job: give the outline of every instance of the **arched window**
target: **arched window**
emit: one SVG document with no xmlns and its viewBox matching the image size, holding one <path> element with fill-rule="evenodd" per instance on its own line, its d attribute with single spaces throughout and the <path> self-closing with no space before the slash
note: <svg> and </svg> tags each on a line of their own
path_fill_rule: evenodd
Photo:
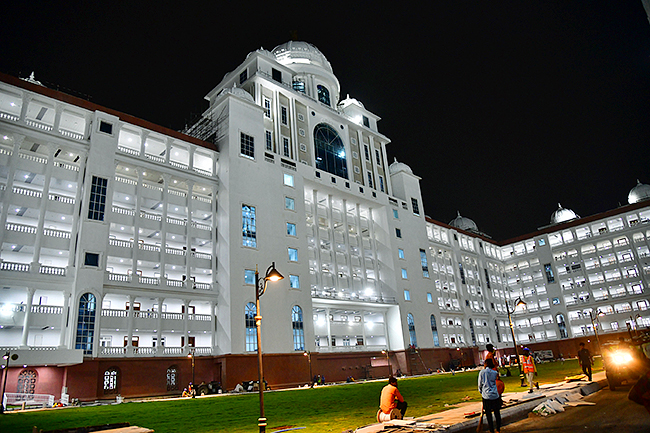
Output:
<svg viewBox="0 0 650 433">
<path fill-rule="evenodd" d="M 325 86 L 321 85 L 317 85 L 318 99 L 321 102 L 327 105 L 327 106 L 331 106 L 330 99 L 330 95 L 329 91 Z"/>
<path fill-rule="evenodd" d="M 301 307 L 295 305 L 292 309 L 292 317 L 293 339 L 293 345 L 295 351 L 301 351 L 305 350 L 304 330 L 303 321 L 303 315 Z"/>
<path fill-rule="evenodd" d="M 18 377 L 17 388 L 17 393 L 30 394 L 35 394 L 35 387 L 37 379 L 37 373 L 33 370 L 25 370 L 20 373 Z"/>
<path fill-rule="evenodd" d="M 556 319 L 558 326 L 560 334 L 560 338 L 568 338 L 568 334 L 567 332 L 565 320 L 563 315 L 559 313 L 556 317 Z"/>
<path fill-rule="evenodd" d="M 170 391 L 179 390 L 179 385 L 178 368 L 176 365 L 172 365 L 167 369 L 166 376 L 167 390 Z"/>
<path fill-rule="evenodd" d="M 96 304 L 96 297 L 91 293 L 86 293 L 81 296 L 79 303 L 76 337 L 76 349 L 83 349 L 83 355 L 92 355 L 94 335 Z"/>
<path fill-rule="evenodd" d="M 119 373 L 117 368 L 113 367 L 105 371 L 104 376 L 103 386 L 104 394 L 118 394 L 118 383 Z"/>
<path fill-rule="evenodd" d="M 477 345 L 476 340 L 475 332 L 472 319 L 470 317 L 469 321 L 469 325 L 470 329 L 472 346 L 476 346 Z"/>
<path fill-rule="evenodd" d="M 431 330 L 432 330 L 434 346 L 439 348 L 439 339 L 436 320 L 434 315 L 432 313 L 431 318 Z"/>
<path fill-rule="evenodd" d="M 317 169 L 323 170 L 340 177 L 348 179 L 346 155 L 345 147 L 337 132 L 329 125 L 322 123 L 316 126 L 314 130 L 315 156 Z"/>
<path fill-rule="evenodd" d="M 407 318 L 407 322 L 409 333 L 410 341 L 410 345 L 414 347 L 417 347 L 417 343 L 416 334 L 413 315 L 410 313 L 408 313 Z"/>
<path fill-rule="evenodd" d="M 500 330 L 499 327 L 498 322 L 495 318 L 494 322 L 495 330 L 496 330 L 497 340 L 500 344 L 501 340 Z"/>
<path fill-rule="evenodd" d="M 257 339 L 255 319 L 256 313 L 256 306 L 253 302 L 246 304 L 245 309 L 245 324 L 246 328 L 245 341 L 245 351 L 257 351 Z"/>
</svg>

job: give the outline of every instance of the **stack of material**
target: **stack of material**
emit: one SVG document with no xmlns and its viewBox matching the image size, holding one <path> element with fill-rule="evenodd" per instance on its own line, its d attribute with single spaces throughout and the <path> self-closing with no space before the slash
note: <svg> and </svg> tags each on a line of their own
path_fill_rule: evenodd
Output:
<svg viewBox="0 0 650 433">
<path fill-rule="evenodd" d="M 590 405 L 596 404 L 593 403 L 582 401 L 583 397 L 580 392 L 567 392 L 556 395 L 553 399 L 548 399 L 534 408 L 532 412 L 541 416 L 548 416 L 559 412 L 563 412 L 565 406 Z"/>
</svg>

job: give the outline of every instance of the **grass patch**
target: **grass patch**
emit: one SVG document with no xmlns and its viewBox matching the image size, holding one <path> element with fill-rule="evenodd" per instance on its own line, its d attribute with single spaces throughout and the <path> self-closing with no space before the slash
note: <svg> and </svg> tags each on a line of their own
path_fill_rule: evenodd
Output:
<svg viewBox="0 0 650 433">
<path fill-rule="evenodd" d="M 31 433 L 33 425 L 48 430 L 121 422 L 153 428 L 157 433 L 204 433 L 219 432 L 240 433 L 256 431 L 259 412 L 258 394 L 224 395 L 219 397 L 145 402 L 132 402 L 116 405 L 9 413 L 0 417 L 0 432 Z M 308 427 L 299 431 L 304 433 L 337 432 L 374 423 L 379 401 L 380 391 L 386 381 L 358 383 L 310 389 L 290 390 L 265 393 L 265 411 L 269 423 L 267 432 L 284 427 Z M 469 401 L 480 401 L 477 385 L 478 372 L 472 371 L 451 375 L 447 374 L 399 379 L 399 389 L 409 404 L 407 415 L 417 417 L 442 411 L 464 401 L 469 397 Z M 538 365 L 540 384 L 562 381 L 567 376 L 582 373 L 576 359 Z M 510 378 L 505 376 L 506 392 L 520 391 L 518 371 L 515 367 Z M 594 372 L 603 368 L 598 357 Z"/>
</svg>

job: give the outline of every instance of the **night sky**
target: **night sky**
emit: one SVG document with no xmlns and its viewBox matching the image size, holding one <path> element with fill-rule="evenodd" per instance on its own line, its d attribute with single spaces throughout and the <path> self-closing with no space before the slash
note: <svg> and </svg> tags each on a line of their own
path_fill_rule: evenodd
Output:
<svg viewBox="0 0 650 433">
<path fill-rule="evenodd" d="M 208 106 L 203 97 L 254 50 L 261 47 L 270 50 L 290 39 L 294 30 L 300 39 L 312 43 L 328 58 L 341 84 L 341 95 L 356 98 L 381 119 L 378 130 L 393 141 L 388 147 L 389 161 L 395 156 L 420 176 L 426 215 L 447 224 L 458 212 L 473 219 L 481 230 L 499 241 L 529 233 L 548 223 L 559 202 L 584 217 L 627 204 L 627 195 L 637 180 L 650 185 L 650 25 L 640 0 L 548 1 L 435 1 L 423 2 L 314 2 L 267 2 L 267 10 L 256 10 L 257 2 L 184 2 L 183 6 L 169 7 L 167 2 L 101 2 L 12 2 L 3 6 L 3 23 L 0 27 L 0 71 L 25 78 L 32 70 L 43 84 L 86 98 L 93 102 L 177 130 Z"/>
</svg>

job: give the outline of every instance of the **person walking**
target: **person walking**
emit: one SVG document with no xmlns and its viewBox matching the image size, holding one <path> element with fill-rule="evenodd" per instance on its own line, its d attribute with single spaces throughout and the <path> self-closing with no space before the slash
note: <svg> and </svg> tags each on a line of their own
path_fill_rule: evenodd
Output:
<svg viewBox="0 0 650 433">
<path fill-rule="evenodd" d="M 380 406 L 381 411 L 385 414 L 390 414 L 393 409 L 400 409 L 402 420 L 404 416 L 407 408 L 407 403 L 402 396 L 397 387 L 397 379 L 393 376 L 389 376 L 388 383 L 381 391 Z"/>
<path fill-rule="evenodd" d="M 499 365 L 498 359 L 496 355 L 496 348 L 490 343 L 489 342 L 486 346 L 486 350 L 489 352 L 486 355 L 485 360 L 490 359 L 494 360 L 495 366 L 496 367 L 500 366 Z"/>
<path fill-rule="evenodd" d="M 585 348 L 585 342 L 579 343 L 580 349 L 578 352 L 578 360 L 584 374 L 588 376 L 588 379 L 591 383 L 592 379 L 592 357 L 589 350 Z"/>
<path fill-rule="evenodd" d="M 530 352 L 529 348 L 524 348 L 523 360 L 522 364 L 524 373 L 526 377 L 529 384 L 529 393 L 533 393 L 533 387 L 535 386 L 539 387 L 535 381 L 534 383 L 534 378 L 537 374 L 537 372 L 534 359 Z"/>
<path fill-rule="evenodd" d="M 491 433 L 500 433 L 501 421 L 500 409 L 502 402 L 497 386 L 498 371 L 494 370 L 495 364 L 493 359 L 489 358 L 485 360 L 485 368 L 479 373 L 478 380 L 478 389 L 482 396 L 483 408 L 488 422 L 488 426 Z M 494 421 L 492 416 L 494 412 Z M 496 431 L 495 428 L 495 421 L 496 423 Z"/>
</svg>

